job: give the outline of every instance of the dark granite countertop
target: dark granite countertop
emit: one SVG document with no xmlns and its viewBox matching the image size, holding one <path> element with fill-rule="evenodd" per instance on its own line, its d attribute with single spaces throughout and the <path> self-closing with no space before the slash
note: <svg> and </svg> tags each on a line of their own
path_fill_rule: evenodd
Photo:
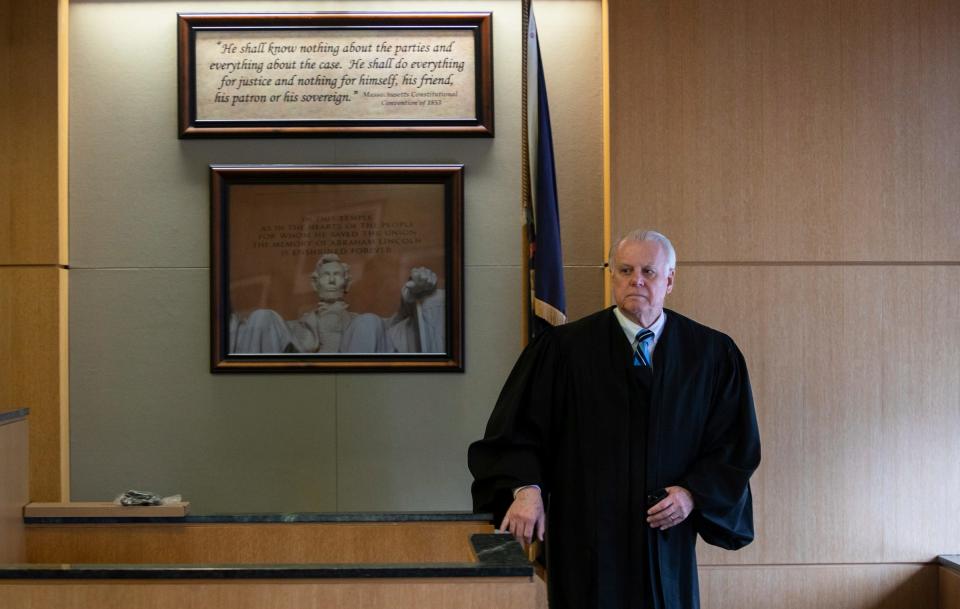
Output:
<svg viewBox="0 0 960 609">
<path fill-rule="evenodd" d="M 29 408 L 16 409 L 16 410 L 0 412 L 0 425 L 12 422 L 26 417 L 29 413 Z"/>
<path fill-rule="evenodd" d="M 324 512 L 308 513 L 269 513 L 190 515 L 177 517 L 24 517 L 25 524 L 119 524 L 126 523 L 149 524 L 216 524 L 233 523 L 237 524 L 254 523 L 342 523 L 437 522 L 492 522 L 493 514 L 485 513 L 457 512 L 336 512 Z"/>
<path fill-rule="evenodd" d="M 939 564 L 950 569 L 960 572 L 960 555 L 939 555 L 938 560 Z"/>
<path fill-rule="evenodd" d="M 123 579 L 320 579 L 343 578 L 437 578 L 460 577 L 532 577 L 534 572 L 521 547 L 511 536 L 500 534 L 476 534 L 470 536 L 477 562 L 402 564 L 275 564 L 253 565 L 228 564 L 224 565 L 135 564 L 119 565 L 95 564 L 22 564 L 0 565 L 0 580 L 21 579 L 66 579 L 109 580 Z"/>
</svg>

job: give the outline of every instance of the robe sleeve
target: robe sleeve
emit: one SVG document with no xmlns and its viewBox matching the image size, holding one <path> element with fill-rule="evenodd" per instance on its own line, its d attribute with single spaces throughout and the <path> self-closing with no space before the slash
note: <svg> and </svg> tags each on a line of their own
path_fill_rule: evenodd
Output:
<svg viewBox="0 0 960 609">
<path fill-rule="evenodd" d="M 708 417 L 698 457 L 680 484 L 692 493 L 695 504 L 694 517 L 697 530 L 705 542 L 727 549 L 739 549 L 752 541 L 754 535 L 751 492 L 748 480 L 760 463 L 760 441 L 751 388 L 744 358 L 732 340 L 726 337 L 726 347 L 717 364 L 717 382 L 714 387 L 711 410 Z"/>
<path fill-rule="evenodd" d="M 555 385 L 560 377 L 557 365 L 559 359 L 558 348 L 551 329 L 529 344 L 518 359 L 501 392 L 488 422 L 483 439 L 471 444 L 468 450 L 468 466 L 475 479 L 472 485 L 473 507 L 476 512 L 493 512 L 496 524 L 500 522 L 513 500 L 513 490 L 517 487 L 534 484 L 540 486 L 544 498 L 548 497 L 549 487 L 548 455 L 550 450 L 550 429 Z"/>
</svg>

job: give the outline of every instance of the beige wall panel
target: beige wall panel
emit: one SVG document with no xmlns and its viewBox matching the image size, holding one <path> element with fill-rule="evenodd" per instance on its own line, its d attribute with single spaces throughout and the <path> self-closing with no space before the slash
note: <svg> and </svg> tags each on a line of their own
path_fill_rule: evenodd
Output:
<svg viewBox="0 0 960 609">
<path fill-rule="evenodd" d="M 236 582 L 220 581 L 156 582 L 62 582 L 36 581 L 0 582 L 0 605 L 7 607 L 96 607 L 100 609 L 125 609 L 129 607 L 144 609 L 269 609 L 432 609 L 525 609 L 546 607 L 541 600 L 542 580 L 526 578 L 471 578 L 467 579 L 393 580 L 267 580 Z"/>
<path fill-rule="evenodd" d="M 71 270 L 71 440 L 74 490 L 72 499 L 79 501 L 109 501 L 127 489 L 149 490 L 165 495 L 182 494 L 194 513 L 314 511 L 336 511 L 336 377 L 332 375 L 214 375 L 209 372 L 209 272 L 205 269 Z"/>
<path fill-rule="evenodd" d="M 5 409 L 30 408 L 30 499 L 36 501 L 57 501 L 61 499 L 61 472 L 65 466 L 61 443 L 65 420 L 61 421 L 61 358 L 65 357 L 60 346 L 62 327 L 61 298 L 66 289 L 66 272 L 55 267 L 7 268 L 0 268 L 0 344 L 7 355 L 0 362 L 0 404 Z"/>
<path fill-rule="evenodd" d="M 700 569 L 701 605 L 703 609 L 897 609 L 937 609 L 937 567 L 933 565 L 877 564 L 873 565 L 838 565 L 804 566 L 791 565 L 739 567 L 709 567 Z"/>
<path fill-rule="evenodd" d="M 163 564 L 369 563 L 470 562 L 474 553 L 469 541 L 471 533 L 492 533 L 492 526 L 482 522 L 435 522 L 429 523 L 294 524 L 284 523 L 173 525 L 32 525 L 27 528 L 27 561 L 31 563 Z"/>
<path fill-rule="evenodd" d="M 764 460 L 754 480 L 757 541 L 733 554 L 700 546 L 704 564 L 744 563 L 926 562 L 960 544 L 960 530 L 953 518 L 942 518 L 942 510 L 960 504 L 960 467 L 956 458 L 956 435 L 960 425 L 960 352 L 953 346 L 960 341 L 960 267 L 712 266 L 681 266 L 670 306 L 731 335 L 745 353 L 750 369 L 763 439 Z M 918 500 L 931 509 L 917 509 Z"/>
<path fill-rule="evenodd" d="M 519 345 L 519 166 L 520 4 L 511 0 L 470 1 L 422 0 L 402 5 L 404 11 L 492 11 L 494 15 L 496 138 L 325 138 L 202 140 L 176 140 L 176 12 L 236 12 L 236 2 L 75 2 L 70 6 L 71 128 L 70 210 L 72 295 L 71 390 L 74 500 L 104 500 L 130 487 L 185 495 L 195 512 L 345 510 L 351 505 L 377 509 L 466 509 L 470 504 L 465 447 L 479 436 Z M 209 347 L 209 222 L 208 163 L 465 163 L 466 367 L 465 374 L 312 374 L 210 375 L 207 362 Z M 243 11 L 345 10 L 342 2 L 243 2 Z M 395 1 L 351 2 L 355 11 L 401 10 Z M 120 82 L 124 93 L 104 105 L 103 91 L 116 91 Z M 433 479 L 411 465 L 429 464 Z M 398 460 L 383 460 L 385 445 Z"/>
<path fill-rule="evenodd" d="M 952 569 L 941 567 L 938 569 L 939 575 L 939 609 L 960 609 L 960 573 Z"/>
<path fill-rule="evenodd" d="M 614 233 L 639 224 L 657 227 L 672 236 L 686 261 L 956 260 L 960 214 L 957 162 L 960 139 L 957 104 L 960 25 L 955 6 L 906 0 L 887 3 L 757 1 L 636 3 L 612 0 L 611 9 L 611 75 L 612 227 Z"/>
<path fill-rule="evenodd" d="M 602 122 L 601 7 L 601 0 L 552 0 L 535 4 L 535 11 L 549 100 L 556 166 L 562 242 L 565 263 L 571 265 L 597 264 L 602 252 Z"/>
<path fill-rule="evenodd" d="M 28 422 L 24 419 L 0 425 L 0 563 L 17 563 L 26 562 L 26 545 L 22 511 L 23 506 L 29 502 L 28 475 L 29 468 L 28 455 Z"/>
<path fill-rule="evenodd" d="M 0 141 L 0 219 L 0 264 L 55 264 L 59 262 L 58 135 L 58 2 L 54 0 L 27 2 L 0 0 L 0 131 L 4 134 Z"/>
</svg>

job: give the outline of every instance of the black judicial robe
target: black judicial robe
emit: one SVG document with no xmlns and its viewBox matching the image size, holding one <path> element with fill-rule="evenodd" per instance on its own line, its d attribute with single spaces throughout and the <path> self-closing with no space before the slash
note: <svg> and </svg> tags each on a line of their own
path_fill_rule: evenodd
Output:
<svg viewBox="0 0 960 609">
<path fill-rule="evenodd" d="M 527 484 L 540 484 L 547 509 L 546 554 L 551 609 L 627 608 L 642 607 L 692 609 L 699 607 L 695 546 L 697 534 L 710 544 L 736 550 L 753 539 L 752 499 L 748 480 L 760 462 L 760 443 L 751 390 L 743 355 L 729 337 L 668 309 L 666 323 L 654 353 L 653 371 L 643 378 L 632 365 L 632 349 L 611 308 L 543 333 L 524 350 L 505 384 L 487 426 L 485 438 L 470 445 L 468 459 L 475 480 L 472 488 L 475 511 L 493 511 L 498 525 L 512 500 L 512 489 Z M 665 531 L 651 530 L 646 522 L 646 492 L 673 484 L 690 490 L 696 507 L 686 521 Z"/>
</svg>

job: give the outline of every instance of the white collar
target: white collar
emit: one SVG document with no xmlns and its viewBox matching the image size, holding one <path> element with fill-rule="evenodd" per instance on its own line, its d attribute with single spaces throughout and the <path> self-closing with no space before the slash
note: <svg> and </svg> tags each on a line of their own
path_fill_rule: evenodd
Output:
<svg viewBox="0 0 960 609">
<path fill-rule="evenodd" d="M 630 319 L 620 311 L 619 307 L 614 307 L 614 313 L 630 344 L 634 345 L 637 333 L 644 327 Z M 653 332 L 653 340 L 650 346 L 651 351 L 658 341 L 664 328 L 667 315 L 665 309 L 658 318 L 648 329 Z"/>
</svg>

